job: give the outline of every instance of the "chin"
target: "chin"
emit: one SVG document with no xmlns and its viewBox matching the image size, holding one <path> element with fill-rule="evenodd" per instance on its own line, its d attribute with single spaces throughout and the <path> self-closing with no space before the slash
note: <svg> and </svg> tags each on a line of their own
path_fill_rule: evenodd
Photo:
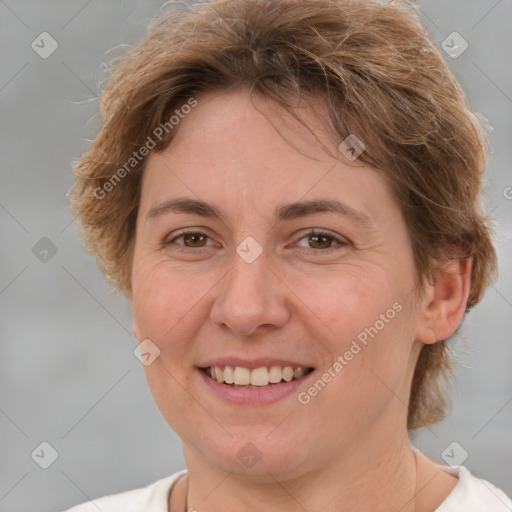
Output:
<svg viewBox="0 0 512 512">
<path fill-rule="evenodd" d="M 190 440 L 202 457 L 209 459 L 209 463 L 215 466 L 221 471 L 249 478 L 253 481 L 274 482 L 274 478 L 281 478 L 286 479 L 303 474 L 306 467 L 312 460 L 312 454 L 318 452 L 314 445 L 318 445 L 318 441 L 314 441 L 311 436 L 294 436 L 294 432 L 284 429 L 279 432 L 279 427 L 252 428 L 234 427 L 225 426 L 233 437 L 216 433 L 204 431 L 202 436 L 197 436 L 195 441 Z M 203 444 L 205 439 L 213 440 L 207 444 Z M 188 441 L 182 438 L 186 445 Z"/>
</svg>

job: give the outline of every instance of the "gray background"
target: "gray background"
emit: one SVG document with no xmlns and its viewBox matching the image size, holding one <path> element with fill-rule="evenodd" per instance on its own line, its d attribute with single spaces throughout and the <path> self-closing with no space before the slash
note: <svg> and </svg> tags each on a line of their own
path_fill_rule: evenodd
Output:
<svg viewBox="0 0 512 512">
<path fill-rule="evenodd" d="M 99 128 L 98 97 L 104 75 L 100 64 L 119 52 L 105 53 L 120 44 L 136 44 L 144 34 L 149 18 L 158 14 L 162 1 L 0 0 L 0 53 L 1 149 L 0 226 L 2 237 L 0 267 L 1 355 L 0 362 L 0 511 L 58 511 L 91 498 L 145 485 L 185 467 L 179 440 L 162 419 L 149 393 L 141 365 L 132 352 L 137 343 L 132 335 L 129 304 L 121 297 L 110 295 L 94 259 L 84 254 L 68 209 L 65 193 L 73 182 L 70 162 L 84 152 Z M 438 45 L 455 30 L 469 42 L 469 48 L 456 60 L 442 53 L 463 85 L 475 110 L 487 117 L 494 128 L 494 152 L 488 168 L 488 208 L 497 219 L 500 238 L 497 244 L 502 275 L 480 306 L 469 314 L 457 345 L 461 363 L 457 370 L 459 385 L 452 390 L 453 414 L 447 421 L 421 433 L 414 443 L 433 459 L 442 463 L 441 452 L 455 440 L 470 454 L 464 464 L 480 477 L 486 478 L 512 496 L 512 371 L 511 208 L 511 154 L 512 75 L 510 65 L 512 0 L 426 0 L 420 3 L 424 23 Z M 51 444 L 58 453 L 58 459 L 45 471 L 30 456 L 43 440 Z M 48 31 L 60 46 L 51 56 L 44 60 L 30 46 L 42 31 Z M 41 261 L 32 248 L 47 248 L 43 236 L 51 240 L 58 252 Z"/>
</svg>

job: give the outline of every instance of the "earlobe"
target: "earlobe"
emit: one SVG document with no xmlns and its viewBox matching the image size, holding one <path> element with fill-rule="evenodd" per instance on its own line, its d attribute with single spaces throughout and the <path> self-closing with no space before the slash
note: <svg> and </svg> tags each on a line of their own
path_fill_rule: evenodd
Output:
<svg viewBox="0 0 512 512">
<path fill-rule="evenodd" d="M 416 339 L 422 343 L 429 344 L 448 339 L 455 331 L 462 321 L 467 305 L 471 284 L 471 275 L 472 259 L 451 259 L 441 263 L 434 272 L 433 282 L 429 284 L 423 298 L 420 321 L 416 333 Z"/>
</svg>

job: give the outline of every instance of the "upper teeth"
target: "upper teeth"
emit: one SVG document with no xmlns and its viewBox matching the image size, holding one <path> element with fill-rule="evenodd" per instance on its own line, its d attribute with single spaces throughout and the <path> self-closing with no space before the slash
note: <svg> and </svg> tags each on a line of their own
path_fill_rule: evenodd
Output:
<svg viewBox="0 0 512 512">
<path fill-rule="evenodd" d="M 288 382 L 295 378 L 299 378 L 303 376 L 306 370 L 302 367 L 280 366 L 262 367 L 251 369 L 243 367 L 224 366 L 226 367 L 214 366 L 206 369 L 206 373 L 211 377 L 221 383 L 223 382 L 228 384 L 243 385 L 264 386 L 270 383 L 278 383 L 282 380 Z"/>
</svg>

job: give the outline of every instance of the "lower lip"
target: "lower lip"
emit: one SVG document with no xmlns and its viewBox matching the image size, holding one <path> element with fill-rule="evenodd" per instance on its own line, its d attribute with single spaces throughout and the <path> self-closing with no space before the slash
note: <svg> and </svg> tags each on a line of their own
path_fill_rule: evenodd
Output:
<svg viewBox="0 0 512 512">
<path fill-rule="evenodd" d="M 312 371 L 299 379 L 293 380 L 289 382 L 284 382 L 259 388 L 253 388 L 233 387 L 229 385 L 221 383 L 211 378 L 203 371 L 203 370 L 197 369 L 204 382 L 217 396 L 223 400 L 231 403 L 251 405 L 258 404 L 269 404 L 280 400 L 297 392 L 298 388 L 302 387 L 311 377 L 316 372 Z"/>
</svg>

